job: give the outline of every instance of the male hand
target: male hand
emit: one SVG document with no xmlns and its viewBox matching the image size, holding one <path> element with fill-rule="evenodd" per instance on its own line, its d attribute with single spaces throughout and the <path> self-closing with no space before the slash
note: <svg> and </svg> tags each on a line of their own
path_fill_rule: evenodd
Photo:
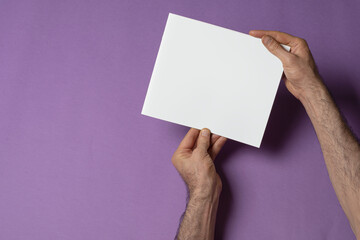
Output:
<svg viewBox="0 0 360 240">
<path fill-rule="evenodd" d="M 324 87 L 318 72 L 313 58 L 306 41 L 305 40 L 286 33 L 275 31 L 253 30 L 248 33 L 253 37 L 261 38 L 264 45 L 270 52 L 280 59 L 283 65 L 285 78 L 285 84 L 287 88 L 297 99 L 302 100 L 307 94 L 311 94 L 317 91 L 319 87 Z M 279 43 L 291 46 L 290 52 L 286 51 Z"/>
<path fill-rule="evenodd" d="M 172 162 L 175 167 L 185 182 L 189 190 L 190 197 L 197 196 L 195 197 L 205 198 L 212 197 L 214 194 L 219 195 L 221 191 L 222 185 L 220 178 L 216 171 L 213 161 L 214 160 L 225 143 L 227 139 L 224 137 L 213 134 L 212 135 L 209 129 L 204 128 L 201 132 L 197 129 L 191 128 L 186 135 L 175 152 L 172 157 Z"/>
<path fill-rule="evenodd" d="M 284 67 L 285 81 L 286 86 L 291 93 L 301 101 L 314 127 L 317 136 L 320 143 L 327 169 L 336 194 L 343 209 L 357 238 L 360 239 L 360 193 L 359 189 L 360 177 L 360 143 L 352 132 L 342 116 L 330 94 L 322 81 L 317 70 L 311 53 L 305 40 L 290 35 L 285 33 L 273 31 L 250 31 L 250 35 L 255 37 L 262 38 L 262 42 L 269 51 L 280 59 Z M 291 48 L 290 53 L 283 49 L 279 43 L 289 45 Z"/>
</svg>

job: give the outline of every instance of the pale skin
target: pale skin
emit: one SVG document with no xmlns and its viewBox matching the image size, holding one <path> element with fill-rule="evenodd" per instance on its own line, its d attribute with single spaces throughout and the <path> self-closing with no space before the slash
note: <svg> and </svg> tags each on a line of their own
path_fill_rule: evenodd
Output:
<svg viewBox="0 0 360 240">
<path fill-rule="evenodd" d="M 284 70 L 284 75 L 283 79 L 289 92 L 302 103 L 313 125 L 322 150 L 329 176 L 339 201 L 348 219 L 355 236 L 360 240 L 360 144 L 344 120 L 320 76 L 308 46 L 305 40 L 285 33 L 275 31 L 253 30 L 248 33 L 254 37 L 261 39 L 266 48 L 282 62 Z M 218 203 L 222 184 L 213 162 L 226 141 L 226 138 L 210 133 L 210 129 L 202 129 L 201 133 L 208 132 L 207 136 L 202 135 L 199 130 L 191 128 L 186 135 L 172 157 L 172 162 L 188 187 L 189 193 L 189 201 L 177 234 L 176 239 L 213 239 Z M 291 47 L 290 53 L 282 48 L 280 43 Z"/>
</svg>

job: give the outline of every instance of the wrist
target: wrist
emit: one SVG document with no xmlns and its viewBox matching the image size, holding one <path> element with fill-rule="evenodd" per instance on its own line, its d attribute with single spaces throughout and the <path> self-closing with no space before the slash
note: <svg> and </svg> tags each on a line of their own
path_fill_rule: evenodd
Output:
<svg viewBox="0 0 360 240">
<path fill-rule="evenodd" d="M 303 91 L 302 91 L 299 97 L 300 102 L 306 107 L 306 106 L 314 101 L 320 100 L 325 98 L 328 96 L 328 92 L 326 87 L 322 81 L 320 77 L 314 77 L 310 79 L 306 82 L 312 83 Z"/>
<path fill-rule="evenodd" d="M 316 84 L 302 95 L 299 99 L 304 107 L 313 124 L 321 123 L 329 120 L 329 109 L 331 109 L 333 116 L 341 116 L 327 88 L 321 79 L 317 79 Z"/>
<path fill-rule="evenodd" d="M 195 200 L 205 202 L 211 202 L 216 201 L 219 199 L 221 191 L 221 187 L 215 186 L 215 187 L 208 189 L 210 188 L 201 188 L 195 189 L 189 193 L 189 199 L 191 200 Z"/>
<path fill-rule="evenodd" d="M 213 194 L 206 195 L 202 194 L 192 193 L 194 194 L 190 194 L 189 198 L 188 205 L 198 208 L 199 207 L 203 207 L 207 206 L 213 208 L 217 207 L 219 200 L 220 194 L 213 193 Z"/>
<path fill-rule="evenodd" d="M 190 186 L 188 184 L 189 194 L 189 198 L 193 197 L 205 199 L 210 199 L 219 198 L 220 194 L 222 190 L 222 182 L 219 176 L 216 173 L 216 177 L 206 178 L 198 180 L 196 185 Z"/>
</svg>

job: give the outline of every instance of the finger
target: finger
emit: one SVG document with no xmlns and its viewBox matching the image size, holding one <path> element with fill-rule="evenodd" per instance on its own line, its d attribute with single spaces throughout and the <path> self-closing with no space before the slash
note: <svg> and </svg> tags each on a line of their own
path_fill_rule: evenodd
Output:
<svg viewBox="0 0 360 240">
<path fill-rule="evenodd" d="M 197 145 L 197 141 L 195 141 L 195 143 L 193 147 L 192 146 L 192 150 L 196 149 Z"/>
<path fill-rule="evenodd" d="M 220 136 L 216 134 L 211 134 L 210 148 L 218 139 L 222 136 Z M 195 142 L 195 144 L 193 148 L 194 150 L 197 146 L 197 142 Z"/>
<path fill-rule="evenodd" d="M 280 59 L 283 63 L 287 62 L 293 55 L 287 51 L 281 46 L 279 42 L 278 42 L 272 37 L 268 35 L 264 35 L 262 38 L 262 42 L 267 49 L 274 55 Z"/>
<path fill-rule="evenodd" d="M 227 138 L 221 136 L 210 149 L 209 152 L 210 155 L 213 160 L 215 160 L 216 156 L 217 156 L 224 145 L 226 143 L 227 139 Z"/>
<path fill-rule="evenodd" d="M 181 142 L 178 147 L 178 149 L 189 149 L 191 150 L 194 146 L 195 142 L 196 144 L 196 138 L 197 140 L 200 131 L 197 129 L 191 128 L 185 136 Z"/>
<path fill-rule="evenodd" d="M 210 146 L 210 135 L 211 133 L 209 129 L 205 128 L 204 127 L 201 131 L 197 140 L 197 145 L 196 149 L 199 149 L 203 152 L 207 152 L 207 151 Z"/>
<path fill-rule="evenodd" d="M 276 40 L 278 42 L 282 44 L 289 45 L 290 47 L 294 47 L 299 44 L 300 40 L 300 38 L 294 36 L 283 32 L 276 31 L 258 30 L 252 30 L 248 33 L 252 36 L 259 38 L 261 38 L 266 35 L 270 36 Z"/>
<path fill-rule="evenodd" d="M 216 134 L 211 134 L 211 140 L 210 147 L 214 145 L 214 143 L 222 136 L 220 136 Z"/>
</svg>

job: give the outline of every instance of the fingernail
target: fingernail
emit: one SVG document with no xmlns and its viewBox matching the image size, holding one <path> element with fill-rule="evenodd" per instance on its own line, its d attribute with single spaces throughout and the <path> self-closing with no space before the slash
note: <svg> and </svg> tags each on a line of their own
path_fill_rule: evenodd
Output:
<svg viewBox="0 0 360 240">
<path fill-rule="evenodd" d="M 208 129 L 204 129 L 201 131 L 201 135 L 205 137 L 208 137 L 210 135 L 210 131 Z"/>
<path fill-rule="evenodd" d="M 265 35 L 263 38 L 263 41 L 265 45 L 269 45 L 272 40 L 273 39 L 269 36 Z"/>
</svg>

